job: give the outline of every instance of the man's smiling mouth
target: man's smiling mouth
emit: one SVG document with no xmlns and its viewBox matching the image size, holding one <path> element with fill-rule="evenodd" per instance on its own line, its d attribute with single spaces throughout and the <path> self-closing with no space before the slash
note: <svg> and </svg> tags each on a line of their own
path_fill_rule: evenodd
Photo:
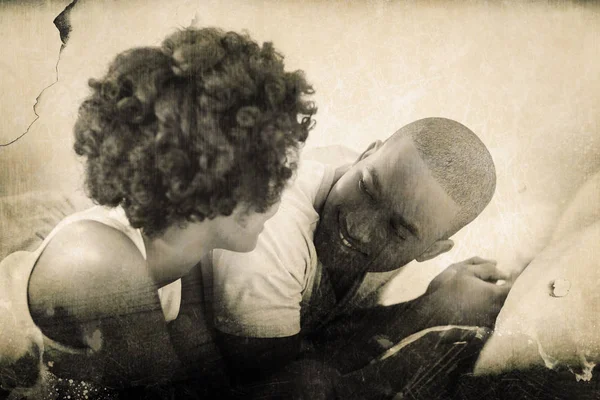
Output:
<svg viewBox="0 0 600 400">
<path fill-rule="evenodd" d="M 344 246 L 352 250 L 360 253 L 366 255 L 366 253 L 359 248 L 356 244 L 354 239 L 349 235 L 345 221 L 342 217 L 340 212 L 338 209 L 338 235 L 341 242 Z"/>
<path fill-rule="evenodd" d="M 340 230 L 339 232 L 339 236 L 343 244 L 347 247 L 354 250 L 354 248 L 350 242 L 346 239 Z"/>
</svg>

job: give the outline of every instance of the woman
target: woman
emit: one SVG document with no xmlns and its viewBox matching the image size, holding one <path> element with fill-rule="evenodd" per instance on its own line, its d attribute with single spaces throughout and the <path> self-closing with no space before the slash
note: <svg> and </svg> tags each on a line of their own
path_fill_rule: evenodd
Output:
<svg viewBox="0 0 600 400">
<path fill-rule="evenodd" d="M 243 252 L 252 250 L 266 220 L 276 212 L 281 192 L 296 167 L 296 154 L 312 126 L 315 105 L 304 98 L 314 92 L 300 72 L 285 72 L 282 57 L 268 42 L 260 46 L 247 36 L 215 29 L 185 29 L 166 38 L 161 47 L 134 48 L 117 55 L 104 78 L 90 81 L 92 95 L 82 103 L 75 127 L 75 152 L 85 159 L 87 191 L 98 206 L 64 219 L 36 251 L 10 254 L 0 265 L 0 300 L 10 305 L 2 315 L 0 371 L 4 385 L 12 386 L 35 381 L 40 361 L 54 375 L 118 386 L 142 384 L 170 378 L 179 362 L 172 349 L 165 323 L 177 317 L 181 287 L 178 281 L 208 252 L 216 247 Z"/>
</svg>

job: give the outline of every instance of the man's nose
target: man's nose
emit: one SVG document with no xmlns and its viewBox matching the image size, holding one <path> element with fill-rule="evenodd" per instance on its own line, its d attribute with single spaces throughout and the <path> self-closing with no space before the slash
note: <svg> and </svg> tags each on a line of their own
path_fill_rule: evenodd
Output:
<svg viewBox="0 0 600 400">
<path fill-rule="evenodd" d="M 376 213 L 370 210 L 350 211 L 346 218 L 348 233 L 355 239 L 365 244 L 369 244 L 372 240 L 377 240 L 381 238 L 381 233 L 376 222 L 377 217 Z"/>
</svg>

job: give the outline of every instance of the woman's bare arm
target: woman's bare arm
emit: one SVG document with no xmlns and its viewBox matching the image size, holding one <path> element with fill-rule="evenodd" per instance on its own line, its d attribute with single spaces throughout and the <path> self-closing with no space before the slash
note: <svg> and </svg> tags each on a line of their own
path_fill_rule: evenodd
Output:
<svg viewBox="0 0 600 400">
<path fill-rule="evenodd" d="M 83 221 L 66 227 L 54 237 L 41 256 L 31 275 L 28 294 L 32 317 L 45 336 L 66 346 L 79 350 L 73 354 L 49 350 L 45 354 L 45 362 L 50 362 L 51 370 L 60 376 L 91 380 L 108 385 L 126 386 L 169 377 L 178 365 L 178 360 L 173 352 L 157 292 L 157 288 L 148 272 L 145 261 L 139 251 L 127 236 L 120 232 L 97 222 Z"/>
</svg>

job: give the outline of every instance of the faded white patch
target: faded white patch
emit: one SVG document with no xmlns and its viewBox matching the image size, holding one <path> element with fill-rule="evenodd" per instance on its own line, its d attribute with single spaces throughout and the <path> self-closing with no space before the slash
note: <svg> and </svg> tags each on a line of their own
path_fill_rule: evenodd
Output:
<svg viewBox="0 0 600 400">
<path fill-rule="evenodd" d="M 382 348 L 387 349 L 391 348 L 393 346 L 393 342 L 386 336 L 378 335 L 374 337 L 375 340 Z"/>
<path fill-rule="evenodd" d="M 565 279 L 557 279 L 550 283 L 552 288 L 551 296 L 556 297 L 562 297 L 566 296 L 569 292 L 571 285 L 570 281 Z"/>
<path fill-rule="evenodd" d="M 541 343 L 536 337 L 533 338 L 537 344 L 538 352 L 540 356 L 544 362 L 545 366 L 550 369 L 554 369 L 558 364 L 559 363 L 557 359 L 549 355 L 544 349 Z"/>
<path fill-rule="evenodd" d="M 400 341 L 400 342 L 383 353 L 383 355 L 377 359 L 374 359 L 371 363 L 375 363 L 379 361 L 382 361 L 394 355 L 403 348 L 412 343 L 418 340 L 424 336 L 431 332 L 440 332 L 449 330 L 457 328 L 459 329 L 475 331 L 476 332 L 475 337 L 479 338 L 483 337 L 483 332 L 485 332 L 485 329 L 478 327 L 470 326 L 466 326 L 449 325 L 445 326 L 440 326 L 428 328 L 411 335 L 407 337 Z"/>
<path fill-rule="evenodd" d="M 85 334 L 84 339 L 85 343 L 89 346 L 91 350 L 95 352 L 99 351 L 102 347 L 103 343 L 103 338 L 100 329 L 96 329 L 90 334 Z"/>
<path fill-rule="evenodd" d="M 574 373 L 577 381 L 578 382 L 582 380 L 588 382 L 592 379 L 592 372 L 597 363 L 588 361 L 583 353 L 580 353 L 581 365 L 580 364 L 581 372 L 576 372 L 569 367 L 570 371 Z"/>
</svg>

